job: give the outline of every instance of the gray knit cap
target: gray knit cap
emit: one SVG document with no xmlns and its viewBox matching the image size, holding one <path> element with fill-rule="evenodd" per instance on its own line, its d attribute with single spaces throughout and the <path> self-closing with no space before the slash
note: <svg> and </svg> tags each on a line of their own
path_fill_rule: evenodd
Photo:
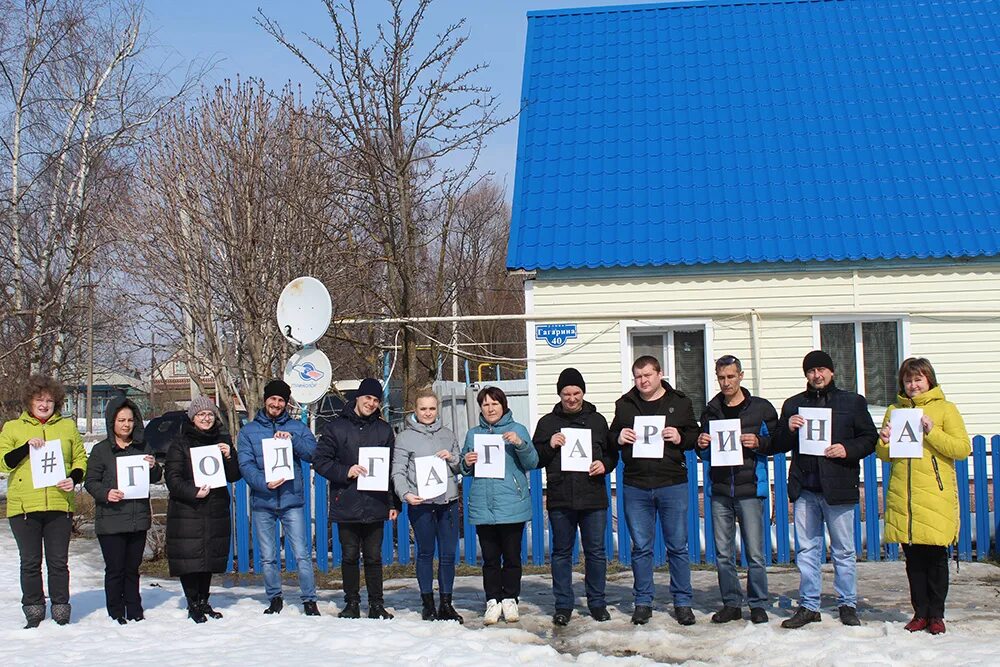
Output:
<svg viewBox="0 0 1000 667">
<path fill-rule="evenodd" d="M 187 411 L 188 418 L 193 421 L 195 415 L 204 411 L 212 411 L 215 415 L 216 419 L 219 420 L 220 418 L 219 412 L 214 402 L 206 396 L 198 396 L 191 401 Z"/>
</svg>

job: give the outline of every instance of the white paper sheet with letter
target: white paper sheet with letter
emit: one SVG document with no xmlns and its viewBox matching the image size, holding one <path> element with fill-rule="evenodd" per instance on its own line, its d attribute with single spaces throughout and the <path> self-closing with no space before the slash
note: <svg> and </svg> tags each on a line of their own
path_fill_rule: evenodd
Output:
<svg viewBox="0 0 1000 667">
<path fill-rule="evenodd" d="M 47 440 L 42 447 L 37 448 L 29 446 L 29 460 L 34 488 L 39 489 L 54 486 L 67 477 L 62 449 L 61 440 Z"/>
<path fill-rule="evenodd" d="M 500 434 L 474 434 L 474 451 L 478 456 L 474 469 L 474 476 L 480 478 L 496 478 L 501 479 L 505 477 L 505 469 L 506 457 L 505 444 Z"/>
<path fill-rule="evenodd" d="M 124 493 L 124 500 L 137 499 L 144 499 L 149 497 L 149 472 L 150 466 L 143 455 L 129 455 L 131 456 L 116 457 L 116 488 Z"/>
<path fill-rule="evenodd" d="M 446 461 L 436 456 L 415 457 L 414 461 L 417 486 L 417 495 L 426 500 L 434 499 L 446 493 L 447 489 L 447 482 L 449 473 Z"/>
<path fill-rule="evenodd" d="M 592 433 L 589 429 L 562 428 L 561 433 L 565 436 L 566 442 L 560 449 L 561 463 L 561 471 L 566 472 L 589 472 L 590 466 L 593 460 Z"/>
<path fill-rule="evenodd" d="M 389 457 L 390 449 L 386 447 L 359 447 L 359 464 L 367 469 L 367 474 L 359 476 L 357 480 L 357 489 L 365 491 L 388 491 L 390 462 Z"/>
<path fill-rule="evenodd" d="M 633 458 L 641 458 L 658 459 L 663 457 L 664 445 L 662 434 L 665 424 L 665 416 L 661 415 L 635 417 L 633 429 L 636 433 L 636 442 L 631 445 Z"/>
<path fill-rule="evenodd" d="M 832 443 L 832 410 L 828 408 L 800 407 L 799 414 L 807 422 L 798 429 L 799 439 L 799 453 L 818 456 L 825 456 L 825 451 Z"/>
<path fill-rule="evenodd" d="M 221 488 L 227 485 L 222 452 L 216 444 L 191 448 L 190 452 L 193 474 L 193 481 L 196 486 L 200 487 L 207 484 L 210 488 Z"/>
<path fill-rule="evenodd" d="M 923 458 L 923 452 L 922 442 L 924 433 L 921 422 L 923 415 L 923 409 L 895 409 L 890 414 L 890 435 L 889 452 L 890 458 Z"/>
<path fill-rule="evenodd" d="M 283 479 L 287 481 L 295 479 L 295 466 L 291 439 L 266 438 L 261 441 L 264 466 L 265 481 L 269 483 Z"/>
<path fill-rule="evenodd" d="M 709 433 L 711 440 L 709 447 L 711 452 L 711 467 L 734 466 L 743 465 L 743 448 L 740 442 L 740 438 L 742 426 L 739 419 L 709 420 Z"/>
</svg>

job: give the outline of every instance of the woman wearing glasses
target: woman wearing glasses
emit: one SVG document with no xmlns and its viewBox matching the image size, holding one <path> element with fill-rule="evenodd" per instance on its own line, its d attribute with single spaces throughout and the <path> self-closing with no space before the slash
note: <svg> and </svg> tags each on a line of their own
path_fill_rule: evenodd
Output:
<svg viewBox="0 0 1000 667">
<path fill-rule="evenodd" d="M 222 614 L 213 609 L 208 603 L 212 574 L 224 572 L 228 561 L 231 533 L 229 487 L 210 488 L 207 484 L 195 485 L 191 455 L 191 449 L 209 446 L 218 448 L 222 454 L 226 482 L 232 483 L 240 479 L 237 457 L 230 435 L 220 433 L 220 416 L 214 403 L 206 397 L 196 397 L 187 410 L 190 421 L 183 423 L 181 437 L 171 444 L 166 458 L 165 477 L 170 496 L 167 516 L 166 545 L 170 576 L 179 576 L 187 600 L 188 616 L 196 623 L 205 623 L 208 617 L 221 618 Z"/>
</svg>

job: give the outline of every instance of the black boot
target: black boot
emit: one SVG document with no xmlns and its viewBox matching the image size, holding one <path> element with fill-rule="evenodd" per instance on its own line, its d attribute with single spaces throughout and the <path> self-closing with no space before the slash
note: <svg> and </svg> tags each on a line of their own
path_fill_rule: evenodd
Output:
<svg viewBox="0 0 1000 667">
<path fill-rule="evenodd" d="M 196 599 L 188 598 L 188 617 L 196 623 L 201 624 L 206 622 L 207 618 L 202 610 L 200 599 Z"/>
<path fill-rule="evenodd" d="M 368 618 L 373 619 L 389 620 L 395 617 L 389 611 L 384 606 L 383 601 L 369 601 L 369 605 Z"/>
<path fill-rule="evenodd" d="M 43 604 L 39 605 L 23 605 L 22 610 L 27 622 L 24 629 L 37 628 L 46 617 L 46 606 Z"/>
<path fill-rule="evenodd" d="M 460 624 L 464 624 L 464 619 L 453 606 L 453 594 L 440 594 L 440 603 L 437 614 L 437 619 L 446 621 L 455 620 Z"/>
<path fill-rule="evenodd" d="M 345 607 L 339 612 L 338 617 L 341 618 L 355 619 L 360 618 L 360 601 L 357 599 L 349 599 L 345 601 Z"/>
<path fill-rule="evenodd" d="M 211 618 L 215 619 L 219 619 L 223 618 L 223 614 L 213 609 L 210 605 L 208 601 L 208 596 L 201 598 L 201 610 L 204 615 Z"/>
<path fill-rule="evenodd" d="M 433 621 L 438 619 L 435 607 L 434 597 L 433 593 L 428 593 L 424 594 L 421 594 L 422 605 L 422 620 L 429 621 Z"/>
<path fill-rule="evenodd" d="M 71 610 L 71 605 L 67 603 L 59 604 L 52 603 L 51 608 L 51 614 L 54 621 L 60 625 L 65 625 L 70 622 Z"/>
<path fill-rule="evenodd" d="M 275 614 L 279 614 L 283 607 L 283 598 L 279 595 L 271 598 L 269 606 L 265 609 L 263 613 L 268 615 Z"/>
</svg>

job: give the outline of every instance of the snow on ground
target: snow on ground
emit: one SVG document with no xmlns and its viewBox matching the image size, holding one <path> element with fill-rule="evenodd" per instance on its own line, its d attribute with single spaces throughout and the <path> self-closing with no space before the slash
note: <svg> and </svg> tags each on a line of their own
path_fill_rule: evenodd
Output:
<svg viewBox="0 0 1000 667">
<path fill-rule="evenodd" d="M 76 539 L 71 546 L 73 623 L 61 628 L 48 619 L 36 630 L 23 630 L 18 579 L 18 553 L 8 529 L 0 529 L 0 641 L 5 665 L 63 664 L 82 661 L 137 665 L 247 665 L 269 661 L 292 665 L 435 665 L 504 664 L 544 665 L 566 663 L 632 665 L 657 663 L 780 665 L 994 665 L 1000 652 L 1000 633 L 996 632 L 1000 603 L 1000 570 L 990 565 L 964 563 L 957 574 L 953 566 L 946 635 L 909 634 L 901 627 L 910 615 L 903 563 L 862 563 L 859 567 L 859 607 L 864 626 L 846 629 L 835 620 L 835 600 L 824 596 L 824 621 L 797 631 L 782 630 L 777 624 L 791 613 L 798 577 L 794 568 L 771 567 L 770 586 L 775 603 L 768 626 L 753 626 L 747 621 L 718 626 L 708 621 L 718 602 L 714 569 L 694 571 L 696 626 L 681 629 L 669 615 L 669 605 L 657 602 L 652 623 L 639 629 L 631 625 L 631 574 L 612 575 L 607 585 L 613 620 L 602 625 L 577 614 L 568 627 L 554 630 L 550 620 L 552 598 L 549 578 L 538 575 L 525 577 L 522 595 L 522 621 L 483 628 L 481 583 L 478 577 L 461 577 L 456 584 L 456 604 L 467 619 L 466 625 L 422 622 L 419 617 L 419 596 L 414 579 L 386 581 L 387 605 L 397 613 L 394 621 L 340 620 L 335 615 L 343 600 L 340 591 L 320 591 L 321 619 L 302 615 L 295 588 L 285 587 L 286 608 L 279 616 L 264 616 L 265 597 L 261 585 L 236 587 L 224 576 L 217 576 L 211 601 L 226 617 L 197 626 L 187 619 L 178 581 L 144 578 L 142 588 L 147 620 L 122 627 L 108 619 L 104 608 L 102 559 L 94 539 Z M 658 596 L 666 596 L 666 574 L 657 574 Z M 826 573 L 826 589 L 831 589 L 832 574 Z"/>
</svg>

